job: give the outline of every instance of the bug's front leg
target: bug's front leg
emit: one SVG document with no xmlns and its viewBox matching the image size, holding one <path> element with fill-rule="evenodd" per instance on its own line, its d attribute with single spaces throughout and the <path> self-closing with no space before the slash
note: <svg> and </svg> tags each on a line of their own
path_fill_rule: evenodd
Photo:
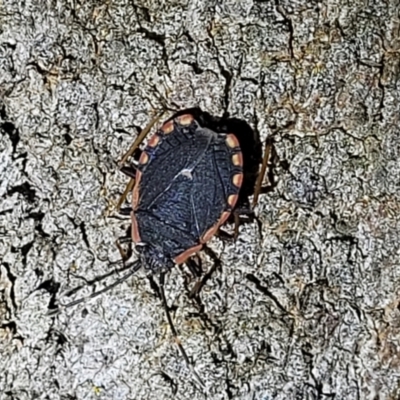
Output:
<svg viewBox="0 0 400 400">
<path fill-rule="evenodd" d="M 135 152 L 139 147 L 139 146 L 155 124 L 157 124 L 166 111 L 163 110 L 157 114 L 148 124 L 141 132 L 136 139 L 129 149 L 122 158 L 119 163 L 119 168 L 123 167 L 126 162 Z"/>
<path fill-rule="evenodd" d="M 134 178 L 131 178 L 126 186 L 124 191 L 119 200 L 116 206 L 116 210 L 119 212 L 123 211 L 121 209 L 122 204 L 125 202 L 125 201 L 129 192 L 131 192 L 134 186 L 135 182 Z M 121 213 L 125 215 L 125 211 Z"/>
<path fill-rule="evenodd" d="M 130 191 L 132 191 L 133 187 L 134 187 L 137 168 L 138 167 L 134 164 L 130 164 L 128 165 L 124 165 L 120 166 L 120 171 L 130 178 L 129 182 L 126 186 L 124 191 L 119 200 L 116 207 L 116 210 L 121 213 L 122 209 L 121 208 L 122 205 L 126 199 Z M 133 156 L 135 160 L 139 159 L 142 152 L 143 151 L 139 148 L 135 148 Z"/>
<path fill-rule="evenodd" d="M 120 170 L 125 174 L 131 178 L 126 187 L 123 193 L 116 206 L 116 210 L 119 211 L 127 196 L 129 192 L 133 189 L 135 181 L 134 181 L 136 173 L 136 167 L 133 165 L 126 166 L 128 159 L 133 156 L 135 159 L 139 159 L 142 151 L 139 147 L 142 142 L 147 135 L 155 124 L 159 122 L 164 113 L 164 109 L 163 111 L 158 113 L 148 124 L 140 133 L 136 139 L 127 152 L 123 156 L 118 164 Z"/>
</svg>

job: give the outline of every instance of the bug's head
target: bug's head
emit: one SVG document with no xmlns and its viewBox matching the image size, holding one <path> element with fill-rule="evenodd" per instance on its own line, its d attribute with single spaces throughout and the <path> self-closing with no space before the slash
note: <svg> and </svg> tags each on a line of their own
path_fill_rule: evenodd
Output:
<svg viewBox="0 0 400 400">
<path fill-rule="evenodd" d="M 142 265 L 145 269 L 150 270 L 155 273 L 158 272 L 162 272 L 170 269 L 174 266 L 174 262 L 164 252 L 162 247 L 146 243 L 136 243 L 136 250 L 138 251 L 139 255 Z"/>
</svg>

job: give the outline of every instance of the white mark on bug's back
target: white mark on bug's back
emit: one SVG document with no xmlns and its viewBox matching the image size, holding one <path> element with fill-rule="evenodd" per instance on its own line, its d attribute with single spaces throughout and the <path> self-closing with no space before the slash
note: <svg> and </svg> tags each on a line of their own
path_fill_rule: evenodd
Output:
<svg viewBox="0 0 400 400">
<path fill-rule="evenodd" d="M 191 180 L 193 179 L 192 170 L 193 169 L 188 169 L 186 168 L 182 170 L 178 175 L 182 175 L 190 179 Z"/>
<path fill-rule="evenodd" d="M 190 197 L 191 203 L 192 211 L 195 222 L 197 235 L 200 236 L 200 231 L 198 222 L 197 217 L 196 210 L 193 198 L 193 194 L 192 193 Z"/>
</svg>

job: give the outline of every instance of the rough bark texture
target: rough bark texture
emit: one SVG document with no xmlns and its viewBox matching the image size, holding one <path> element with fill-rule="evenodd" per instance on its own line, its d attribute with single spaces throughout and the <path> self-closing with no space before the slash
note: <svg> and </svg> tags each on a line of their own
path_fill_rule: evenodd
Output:
<svg viewBox="0 0 400 400">
<path fill-rule="evenodd" d="M 399 103 L 400 79 L 399 5 L 397 1 L 295 0 L 257 1 L 155 1 L 2 0 L 0 10 L 0 399 L 318 399 L 398 399 L 400 395 L 400 249 L 399 228 L 400 166 Z M 194 282 L 186 280 L 187 270 L 176 268 L 168 277 L 167 295 L 181 340 L 207 389 L 199 389 L 173 342 L 159 298 L 143 272 L 106 294 L 51 318 L 45 315 L 54 298 L 65 302 L 93 291 L 90 286 L 69 297 L 62 293 L 107 272 L 120 256 L 113 241 L 127 228 L 127 222 L 113 218 L 113 209 L 127 181 L 115 165 L 138 132 L 164 103 L 176 108 L 198 106 L 216 115 L 227 114 L 245 119 L 265 138 L 273 138 L 273 190 L 262 196 L 255 211 L 261 223 L 242 225 L 236 244 L 214 239 L 210 245 L 221 261 L 201 293 L 201 305 L 187 296 Z M 215 262 L 202 253 L 205 270 Z"/>
</svg>

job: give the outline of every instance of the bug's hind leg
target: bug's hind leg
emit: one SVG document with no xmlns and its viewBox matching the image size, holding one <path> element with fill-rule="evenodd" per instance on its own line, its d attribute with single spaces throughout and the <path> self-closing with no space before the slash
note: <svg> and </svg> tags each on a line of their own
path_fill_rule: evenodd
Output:
<svg viewBox="0 0 400 400">
<path fill-rule="evenodd" d="M 236 240 L 238 236 L 239 232 L 239 227 L 241 223 L 250 223 L 255 219 L 255 215 L 254 210 L 249 207 L 245 206 L 247 207 L 242 207 L 238 208 L 233 212 L 234 224 L 234 228 L 233 239 Z"/>
<path fill-rule="evenodd" d="M 232 212 L 229 222 L 232 222 L 234 225 L 234 230 L 233 234 L 225 231 L 222 226 L 219 228 L 216 234 L 220 239 L 225 240 L 231 242 L 236 240 L 238 236 L 239 232 L 239 227 L 241 223 L 252 222 L 254 218 L 254 210 L 252 210 L 248 204 L 247 197 L 246 200 L 242 201 L 242 205 L 237 208 Z"/>
<path fill-rule="evenodd" d="M 205 386 L 203 382 L 200 377 L 195 370 L 188 357 L 179 338 L 171 317 L 166 299 L 164 287 L 165 281 L 165 272 L 160 274 L 160 292 L 161 298 L 166 314 L 169 326 L 170 326 L 171 330 L 174 340 L 178 347 L 184 359 L 187 366 L 200 385 L 204 388 Z"/>
<path fill-rule="evenodd" d="M 190 292 L 189 297 L 192 298 L 197 298 L 199 295 L 202 289 L 210 278 L 211 278 L 213 274 L 221 265 L 221 261 L 217 256 L 212 249 L 205 245 L 204 244 L 203 249 L 208 256 L 212 259 L 213 263 L 213 264 L 209 270 L 204 274 L 203 278 L 197 281 Z"/>
<path fill-rule="evenodd" d="M 185 262 L 193 276 L 194 277 L 200 277 L 202 273 L 202 269 L 201 260 L 200 258 L 197 258 L 198 262 L 197 262 L 191 257 Z"/>
<path fill-rule="evenodd" d="M 257 179 L 254 192 L 253 201 L 253 207 L 257 206 L 259 196 L 262 191 L 262 186 L 267 169 L 268 164 L 270 160 L 270 158 L 272 151 L 273 143 L 272 138 L 268 138 L 266 141 L 263 159 L 260 172 L 257 178 Z"/>
</svg>

